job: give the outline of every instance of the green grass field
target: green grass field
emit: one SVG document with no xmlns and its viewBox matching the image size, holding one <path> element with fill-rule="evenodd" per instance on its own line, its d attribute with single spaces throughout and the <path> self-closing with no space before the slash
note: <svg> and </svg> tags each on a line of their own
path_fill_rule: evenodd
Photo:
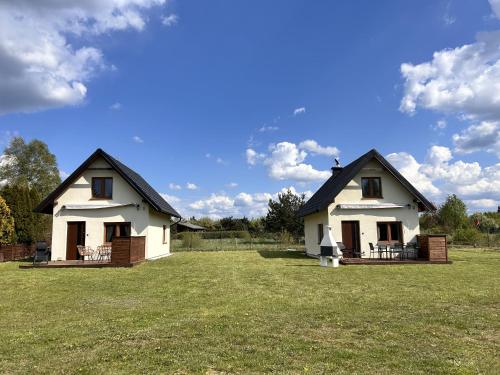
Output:
<svg viewBox="0 0 500 375">
<path fill-rule="evenodd" d="M 452 265 L 348 266 L 337 269 L 318 267 L 318 261 L 297 253 L 269 251 L 179 253 L 162 260 L 144 263 L 131 269 L 56 269 L 20 270 L 17 263 L 0 263 L 0 373 L 217 373 L 345 373 L 500 374 L 500 252 L 471 251 L 451 251 Z"/>
</svg>

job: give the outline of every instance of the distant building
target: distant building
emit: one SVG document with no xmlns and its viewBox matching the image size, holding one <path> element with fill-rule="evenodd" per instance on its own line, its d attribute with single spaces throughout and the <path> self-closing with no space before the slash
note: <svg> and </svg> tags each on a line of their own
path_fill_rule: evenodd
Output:
<svg viewBox="0 0 500 375">
<path fill-rule="evenodd" d="M 179 222 L 174 225 L 176 228 L 177 233 L 189 231 L 192 232 L 201 232 L 206 230 L 206 228 L 198 225 L 187 222 L 183 221 Z"/>
</svg>

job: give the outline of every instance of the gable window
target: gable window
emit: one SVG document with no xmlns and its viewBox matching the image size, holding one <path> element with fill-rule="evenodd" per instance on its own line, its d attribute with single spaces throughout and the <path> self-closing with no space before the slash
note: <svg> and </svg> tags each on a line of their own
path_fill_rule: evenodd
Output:
<svg viewBox="0 0 500 375">
<path fill-rule="evenodd" d="M 323 224 L 318 224 L 317 228 L 318 240 L 318 244 L 320 244 L 323 238 L 324 233 L 323 232 Z"/>
<path fill-rule="evenodd" d="M 113 178 L 109 177 L 92 177 L 92 199 L 112 199 Z"/>
<path fill-rule="evenodd" d="M 111 243 L 115 237 L 129 237 L 131 234 L 131 223 L 129 222 L 123 222 L 121 223 L 105 223 L 105 238 L 104 242 L 109 243 Z"/>
<path fill-rule="evenodd" d="M 382 194 L 381 179 L 380 177 L 363 177 L 361 178 L 361 182 L 362 194 L 363 198 L 382 198 Z"/>
<path fill-rule="evenodd" d="M 402 234 L 402 226 L 401 222 L 377 222 L 377 234 L 378 242 L 387 243 L 403 243 Z"/>
</svg>

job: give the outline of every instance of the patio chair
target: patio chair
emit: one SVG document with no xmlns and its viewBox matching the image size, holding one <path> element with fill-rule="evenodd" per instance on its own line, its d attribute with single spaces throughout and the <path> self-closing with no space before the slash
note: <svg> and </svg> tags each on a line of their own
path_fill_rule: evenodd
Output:
<svg viewBox="0 0 500 375">
<path fill-rule="evenodd" d="M 111 253 L 112 247 L 108 245 L 102 245 L 97 247 L 97 253 L 98 261 L 110 261 L 111 257 Z"/>
<path fill-rule="evenodd" d="M 372 244 L 374 243 L 369 242 L 370 254 L 370 258 L 376 257 L 375 256 L 376 253 L 380 258 L 379 252 L 379 250 L 378 246 L 376 247 L 374 246 L 377 246 Z"/>
<path fill-rule="evenodd" d="M 36 244 L 35 254 L 33 260 L 33 264 L 40 262 L 38 263 L 44 262 L 48 264 L 48 263 L 50 256 L 50 248 L 45 241 L 38 241 Z"/>
<path fill-rule="evenodd" d="M 402 260 L 403 258 L 404 249 L 403 248 L 403 244 L 399 243 L 394 243 L 391 247 L 391 259 L 394 259 L 395 261 L 396 257 L 394 257 L 399 255 L 399 260 Z"/>
<path fill-rule="evenodd" d="M 344 257 L 345 245 L 341 242 L 337 242 L 337 245 L 340 251 L 341 251 L 343 255 Z"/>
<path fill-rule="evenodd" d="M 414 243 L 407 243 L 405 252 L 406 254 L 406 258 L 409 259 L 417 259 L 417 251 L 416 244 Z"/>
<path fill-rule="evenodd" d="M 79 254 L 82 258 L 83 263 L 85 261 L 85 257 L 88 257 L 88 260 L 93 260 L 93 250 L 88 246 L 81 245 L 77 245 L 77 249 Z"/>
<path fill-rule="evenodd" d="M 383 256 L 384 253 L 387 260 L 388 256 L 388 252 L 389 248 L 388 244 L 380 242 L 378 242 L 376 246 L 377 246 L 379 255 L 379 259 L 385 258 Z"/>
</svg>

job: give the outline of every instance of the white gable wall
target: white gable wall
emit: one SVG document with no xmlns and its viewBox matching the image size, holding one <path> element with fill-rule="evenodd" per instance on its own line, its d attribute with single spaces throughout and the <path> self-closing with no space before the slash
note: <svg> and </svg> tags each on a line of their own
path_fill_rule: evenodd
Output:
<svg viewBox="0 0 500 375">
<path fill-rule="evenodd" d="M 66 260 L 67 223 L 73 221 L 86 221 L 86 231 L 85 244 L 94 248 L 103 244 L 105 239 L 104 223 L 125 222 L 131 222 L 131 236 L 146 236 L 146 258 L 157 257 L 169 254 L 169 246 L 163 244 L 163 236 L 159 237 L 157 230 L 158 224 L 162 222 L 161 227 L 169 222 L 169 216 L 158 213 L 147 204 L 139 194 L 114 170 L 95 170 L 91 168 L 106 168 L 110 167 L 104 159 L 100 159 L 95 162 L 62 193 L 55 201 L 53 211 L 52 260 Z M 92 199 L 91 184 L 92 177 L 113 177 L 113 187 L 112 200 Z M 135 204 L 131 206 L 97 209 L 68 210 L 62 207 L 68 204 Z"/>
<path fill-rule="evenodd" d="M 377 244 L 377 222 L 391 221 L 402 221 L 404 243 L 416 241 L 416 235 L 420 233 L 418 209 L 417 204 L 413 201 L 414 197 L 388 171 L 384 170 L 378 161 L 372 160 L 351 180 L 328 207 L 318 214 L 309 215 L 305 217 L 305 226 L 306 248 L 308 252 L 315 255 L 319 254 L 319 245 L 317 245 L 317 228 L 318 218 L 327 217 L 328 225 L 332 226 L 333 235 L 336 241 L 342 242 L 341 221 L 359 221 L 361 251 L 365 253 L 365 256 L 369 256 L 369 242 Z M 361 182 L 361 177 L 381 177 L 383 199 L 368 199 L 362 197 Z M 406 206 L 401 208 L 367 209 L 338 209 L 336 205 L 348 203 L 363 204 L 390 203 Z M 410 203 L 410 208 L 406 207 Z"/>
</svg>

